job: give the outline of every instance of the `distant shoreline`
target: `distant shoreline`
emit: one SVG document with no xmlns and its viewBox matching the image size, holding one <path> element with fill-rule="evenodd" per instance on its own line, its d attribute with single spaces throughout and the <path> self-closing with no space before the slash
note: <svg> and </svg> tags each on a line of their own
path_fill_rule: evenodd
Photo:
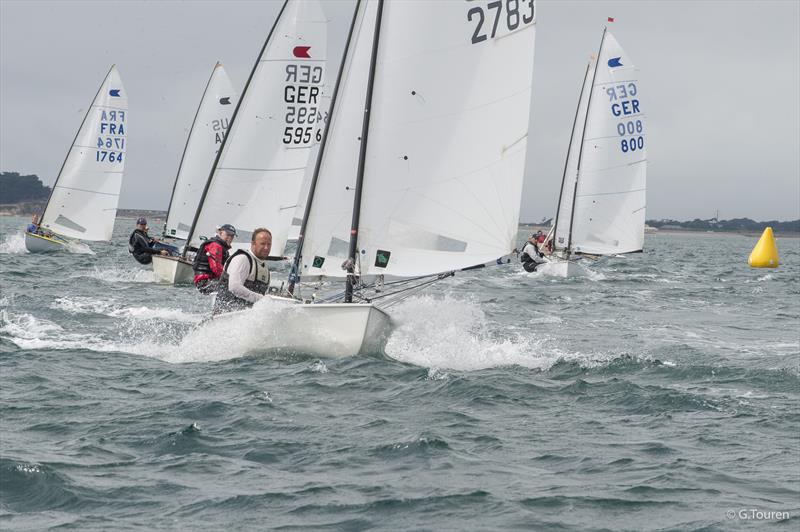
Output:
<svg viewBox="0 0 800 532">
<path fill-rule="evenodd" d="M 654 231 L 647 231 L 645 235 L 651 235 L 666 234 L 704 236 L 718 235 L 758 237 L 762 234 L 762 231 L 742 230 L 721 230 L 717 231 L 705 230 L 697 230 L 678 228 L 671 228 L 667 229 L 658 229 Z M 800 232 L 790 231 L 776 231 L 774 233 L 777 238 L 800 238 Z M 549 226 L 534 225 L 528 224 L 520 224 L 520 228 L 526 228 L 534 232 L 540 230 L 546 233 L 550 230 Z"/>
<path fill-rule="evenodd" d="M 761 236 L 762 230 L 712 230 L 677 228 L 673 227 L 667 228 L 648 228 L 645 234 L 652 235 L 665 234 L 705 236 L 712 235 L 736 235 L 752 237 Z M 26 203 L 0 205 L 0 216 L 12 216 L 27 217 L 34 213 L 40 213 L 44 206 L 43 204 L 34 202 L 24 202 Z M 141 216 L 148 218 L 162 220 L 166 218 L 168 212 L 161 210 L 139 209 L 117 209 L 117 218 L 126 219 L 135 219 Z M 540 230 L 547 234 L 551 227 L 537 224 L 520 223 L 519 228 L 534 232 Z M 773 229 L 776 237 L 781 238 L 800 238 L 800 232 L 794 231 L 784 231 Z"/>
</svg>

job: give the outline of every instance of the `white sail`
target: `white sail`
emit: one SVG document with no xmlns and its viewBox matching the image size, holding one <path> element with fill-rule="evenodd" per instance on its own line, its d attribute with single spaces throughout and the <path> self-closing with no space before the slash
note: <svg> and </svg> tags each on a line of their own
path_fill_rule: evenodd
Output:
<svg viewBox="0 0 800 532">
<path fill-rule="evenodd" d="M 638 73 L 631 59 L 607 30 L 602 43 L 588 109 L 575 196 L 570 251 L 576 253 L 603 255 L 641 251 L 643 247 L 646 198 L 646 129 Z"/>
<path fill-rule="evenodd" d="M 452 270 L 492 261 L 512 250 L 517 231 L 527 140 L 533 65 L 535 22 L 533 2 L 519 2 L 508 13 L 506 3 L 500 3 L 501 14 L 482 2 L 386 1 L 380 29 L 358 235 L 359 273 L 416 276 Z M 341 263 L 347 256 L 362 123 L 377 4 L 372 1 L 362 8 L 333 116 L 303 245 L 302 275 L 342 276 Z"/>
<path fill-rule="evenodd" d="M 221 145 L 238 97 L 224 68 L 221 63 L 217 63 L 208 82 L 190 130 L 176 179 L 164 229 L 164 236 L 186 240 L 213 162 Z"/>
<path fill-rule="evenodd" d="M 557 210 L 552 234 L 554 251 L 563 251 L 567 249 L 573 221 L 573 205 L 578 174 L 578 159 L 583 138 L 583 133 L 586 120 L 586 112 L 590 96 L 595 63 L 594 59 L 588 63 L 581 89 L 567 156 Z"/>
<path fill-rule="evenodd" d="M 326 122 L 327 124 L 331 99 L 331 95 L 327 86 L 323 88 L 322 99 L 322 105 L 318 113 L 317 122 L 317 128 L 314 136 L 315 143 L 309 156 L 309 163 L 306 168 L 299 194 L 297 203 L 291 224 L 288 239 L 293 241 L 298 239 L 307 200 L 315 168 L 315 162 L 318 156 L 319 146 L 319 140 L 322 136 Z"/>
<path fill-rule="evenodd" d="M 54 185 L 53 190 L 42 216 L 41 227 L 67 237 L 94 241 L 111 239 L 121 187 L 127 147 L 128 111 L 128 99 L 116 66 L 112 66 L 94 99 L 82 123 Z"/>
<path fill-rule="evenodd" d="M 237 228 L 238 235 L 234 243 L 235 248 L 248 246 L 252 232 L 257 227 L 268 227 L 273 234 L 272 256 L 283 253 L 303 177 L 316 132 L 316 120 L 324 78 L 327 21 L 317 0 L 288 0 L 284 6 L 269 41 L 263 50 L 240 102 L 212 176 L 191 237 L 190 245 L 197 246 L 202 239 L 212 236 L 219 224 L 230 223 Z"/>
<path fill-rule="evenodd" d="M 312 207 L 304 235 L 302 273 L 327 276 L 342 276 L 341 263 L 347 258 L 353 205 L 353 191 L 355 185 L 365 98 L 369 74 L 369 63 L 378 2 L 361 2 L 338 91 L 337 100 L 328 124 L 328 136 L 321 163 L 317 184 L 312 201 Z"/>
</svg>

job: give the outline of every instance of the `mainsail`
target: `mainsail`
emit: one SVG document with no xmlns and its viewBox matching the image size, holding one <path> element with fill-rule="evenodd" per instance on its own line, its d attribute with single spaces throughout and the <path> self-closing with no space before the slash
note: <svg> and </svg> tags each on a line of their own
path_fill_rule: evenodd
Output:
<svg viewBox="0 0 800 532">
<path fill-rule="evenodd" d="M 304 230 L 300 240 L 302 259 L 298 273 L 314 278 L 346 276 L 341 267 L 356 239 L 356 274 L 408 277 L 441 273 L 492 261 L 512 250 L 517 229 L 527 143 L 535 33 L 534 2 L 520 2 L 511 9 L 499 2 L 501 13 L 480 2 L 360 2 L 324 144 Z M 361 202 L 355 201 L 360 190 Z"/>
<path fill-rule="evenodd" d="M 286 0 L 243 91 L 209 179 L 189 237 L 189 245 L 197 247 L 203 239 L 213 236 L 217 225 L 231 222 L 238 230 L 235 247 L 248 247 L 253 229 L 264 226 L 270 229 L 273 236 L 272 255 L 282 255 L 310 152 L 315 141 L 326 57 L 326 35 L 327 21 L 317 0 Z"/>
<path fill-rule="evenodd" d="M 128 98 L 117 69 L 113 64 L 101 85 L 81 125 L 60 171 L 47 204 L 41 218 L 41 227 L 65 237 L 94 241 L 111 240 L 122 181 L 127 145 L 128 113 Z"/>
<path fill-rule="evenodd" d="M 573 254 L 606 255 L 641 251 L 643 247 L 646 197 L 646 131 L 637 70 L 628 55 L 609 32 L 605 30 L 597 58 L 588 68 L 580 98 L 567 159 L 554 231 L 554 250 L 568 255 Z"/>
<path fill-rule="evenodd" d="M 173 189 L 164 230 L 164 236 L 186 240 L 204 187 L 217 152 L 222 144 L 231 116 L 238 100 L 238 97 L 221 63 L 216 63 L 203 94 L 189 133 Z"/>
</svg>

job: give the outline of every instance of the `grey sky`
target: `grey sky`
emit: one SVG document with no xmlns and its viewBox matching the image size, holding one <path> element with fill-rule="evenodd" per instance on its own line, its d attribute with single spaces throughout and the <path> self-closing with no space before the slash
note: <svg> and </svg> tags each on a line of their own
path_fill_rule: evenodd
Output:
<svg viewBox="0 0 800 532">
<path fill-rule="evenodd" d="M 554 215 L 568 140 L 586 61 L 596 49 L 608 15 L 617 18 L 609 27 L 641 71 L 642 103 L 648 118 L 648 218 L 709 218 L 719 209 L 721 218 L 800 219 L 800 1 L 538 2 L 537 44 L 529 150 L 521 219 L 527 221 Z M 122 208 L 165 208 L 191 121 L 210 72 L 217 59 L 223 62 L 237 89 L 241 90 L 281 3 L 274 1 L 0 1 L 0 170 L 39 174 L 48 185 L 53 182 L 84 113 L 109 66 L 116 62 L 129 95 L 131 119 L 127 160 L 121 202 Z M 340 49 L 351 12 L 351 1 L 322 1 L 332 22 L 330 58 Z"/>
</svg>

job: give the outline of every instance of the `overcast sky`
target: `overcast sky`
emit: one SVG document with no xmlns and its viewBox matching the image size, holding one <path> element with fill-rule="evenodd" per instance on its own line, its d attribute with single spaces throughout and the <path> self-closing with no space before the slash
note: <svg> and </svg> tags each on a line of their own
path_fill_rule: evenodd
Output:
<svg viewBox="0 0 800 532">
<path fill-rule="evenodd" d="M 617 18 L 610 28 L 640 70 L 641 100 L 648 122 L 648 218 L 710 218 L 718 208 L 720 218 L 747 217 L 758 219 L 800 219 L 800 2 L 791 0 L 773 2 L 723 1 L 593 2 L 539 1 L 531 124 L 521 220 L 534 221 L 554 215 L 568 140 L 586 61 L 597 48 L 608 15 Z M 53 182 L 89 103 L 112 62 L 117 64 L 129 96 L 131 120 L 128 155 L 120 207 L 165 209 L 191 122 L 214 62 L 221 61 L 240 92 L 281 4 L 276 1 L 0 1 L 0 170 L 38 174 L 47 185 Z M 329 59 L 341 50 L 351 11 L 352 1 L 322 1 L 332 24 Z"/>
</svg>

